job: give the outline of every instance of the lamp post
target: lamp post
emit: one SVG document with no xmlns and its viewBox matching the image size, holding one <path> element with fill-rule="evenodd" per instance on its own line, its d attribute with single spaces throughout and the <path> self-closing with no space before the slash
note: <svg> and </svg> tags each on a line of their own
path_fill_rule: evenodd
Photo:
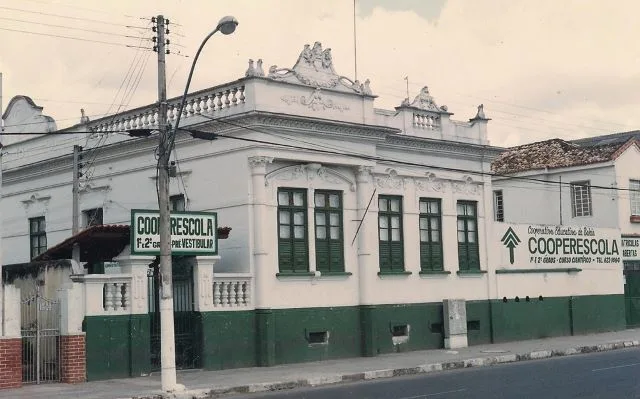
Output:
<svg viewBox="0 0 640 399">
<path fill-rule="evenodd" d="M 169 200 L 169 161 L 174 142 L 177 129 L 182 115 L 195 65 L 202 49 L 207 41 L 218 31 L 226 35 L 233 33 L 238 25 L 238 21 L 234 17 L 228 16 L 222 18 L 215 29 L 202 42 L 194 58 L 180 105 L 175 126 L 170 130 L 167 121 L 166 80 L 165 68 L 164 31 L 164 20 L 163 16 L 158 16 L 158 72 L 159 106 L 159 118 L 158 185 L 160 256 L 160 295 L 161 347 L 161 383 L 163 391 L 172 392 L 185 388 L 177 384 L 175 360 L 174 316 L 173 301 L 170 219 Z"/>
</svg>

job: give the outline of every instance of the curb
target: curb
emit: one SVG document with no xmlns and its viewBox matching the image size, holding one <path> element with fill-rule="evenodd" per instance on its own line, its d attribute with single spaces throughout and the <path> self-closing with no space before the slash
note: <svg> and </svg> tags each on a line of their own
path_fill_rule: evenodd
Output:
<svg viewBox="0 0 640 399">
<path fill-rule="evenodd" d="M 133 399 L 198 399 L 215 398 L 223 395 L 279 391 L 297 388 L 322 386 L 348 382 L 352 382 L 421 374 L 427 374 L 441 371 L 477 367 L 484 367 L 493 365 L 574 355 L 609 351 L 640 346 L 639 340 L 575 347 L 557 350 L 543 350 L 524 353 L 483 357 L 447 362 L 426 364 L 414 367 L 375 370 L 356 373 L 319 376 L 296 380 L 249 384 L 245 385 L 207 389 L 192 390 L 173 394 L 157 394 L 129 397 Z"/>
</svg>

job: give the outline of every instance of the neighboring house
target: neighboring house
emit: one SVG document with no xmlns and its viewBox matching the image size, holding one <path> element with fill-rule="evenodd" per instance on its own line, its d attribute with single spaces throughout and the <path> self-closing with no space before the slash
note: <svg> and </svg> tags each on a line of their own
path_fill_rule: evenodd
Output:
<svg viewBox="0 0 640 399">
<path fill-rule="evenodd" d="M 624 262 L 627 323 L 631 326 L 640 325 L 640 234 L 640 136 L 640 130 L 576 140 L 569 142 L 559 139 L 555 139 L 509 148 L 492 163 L 492 170 L 496 175 L 493 179 L 494 221 L 510 223 L 528 223 L 573 226 L 587 226 L 618 229 L 622 237 L 620 253 Z"/>
<path fill-rule="evenodd" d="M 212 369 L 288 363 L 443 347 L 448 316 L 443 318 L 443 300 L 466 300 L 466 333 L 470 345 L 571 333 L 588 309 L 578 302 L 571 320 L 565 298 L 583 293 L 583 283 L 528 289 L 529 276 L 519 276 L 518 284 L 504 283 L 508 298 L 498 294 L 493 256 L 501 241 L 494 236 L 490 163 L 502 150 L 488 145 L 487 120 L 481 105 L 470 121 L 454 121 L 446 106 L 438 106 L 426 87 L 391 111 L 376 109 L 369 81 L 357 82 L 335 73 L 330 51 L 317 44 L 305 47 L 293 68 L 272 67 L 264 74 L 261 60 L 250 65 L 243 79 L 190 94 L 181 126 L 206 139 L 208 131 L 219 136 L 209 143 L 180 130 L 175 142 L 176 177 L 169 182 L 173 210 L 217 211 L 221 226 L 231 226 L 234 232 L 220 244 L 220 258 L 210 276 L 200 279 L 200 266 L 209 259 L 182 259 L 173 264 L 182 274 L 195 273 L 194 279 L 181 279 L 175 310 L 192 315 L 185 328 L 175 327 L 193 339 L 178 356 L 178 366 Z M 62 242 L 71 243 L 72 145 L 84 146 L 80 206 L 87 227 L 99 220 L 106 225 L 129 224 L 131 208 L 157 209 L 155 137 L 134 139 L 113 132 L 156 127 L 157 111 L 150 105 L 67 129 L 67 134 L 91 129 L 95 134 L 44 135 L 6 146 L 3 163 L 2 240 L 5 263 L 23 263 Z M 154 364 L 153 301 L 141 302 L 134 290 L 134 310 L 127 314 L 127 275 L 87 275 L 100 289 L 86 292 L 99 298 L 86 306 L 87 367 L 89 380 L 150 372 Z M 577 331 L 586 332 L 616 327 L 607 320 Z M 169 99 L 169 122 L 175 123 L 178 99 Z M 546 317 L 552 309 L 555 319 Z"/>
</svg>

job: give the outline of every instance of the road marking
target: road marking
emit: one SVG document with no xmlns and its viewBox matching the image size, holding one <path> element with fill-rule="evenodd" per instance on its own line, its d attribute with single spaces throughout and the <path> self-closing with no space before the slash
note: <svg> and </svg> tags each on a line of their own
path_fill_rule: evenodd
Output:
<svg viewBox="0 0 640 399">
<path fill-rule="evenodd" d="M 640 363 L 632 363 L 630 364 L 622 365 L 609 367 L 596 369 L 593 369 L 592 372 L 608 370 L 621 368 L 637 366 L 640 365 Z"/>
<path fill-rule="evenodd" d="M 459 389 L 457 390 L 447 391 L 429 394 L 425 394 L 416 396 L 405 397 L 399 398 L 397 399 L 415 399 L 424 398 L 442 395 L 448 394 L 450 393 L 454 393 L 466 391 L 466 389 Z"/>
</svg>

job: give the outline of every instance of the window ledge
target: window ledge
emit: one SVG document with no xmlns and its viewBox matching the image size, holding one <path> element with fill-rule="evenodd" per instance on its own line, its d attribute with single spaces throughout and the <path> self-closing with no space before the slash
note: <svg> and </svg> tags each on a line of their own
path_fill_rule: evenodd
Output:
<svg viewBox="0 0 640 399">
<path fill-rule="evenodd" d="M 640 215 L 631 215 L 630 218 L 630 223 L 640 223 Z"/>
<path fill-rule="evenodd" d="M 413 273 L 410 271 L 406 271 L 402 270 L 402 271 L 391 270 L 387 270 L 385 271 L 380 271 L 378 272 L 378 276 L 384 276 L 401 275 L 399 276 L 406 275 L 410 275 Z"/>
<path fill-rule="evenodd" d="M 315 272 L 304 271 L 306 272 L 282 272 L 276 273 L 276 277 L 280 278 L 283 277 L 287 278 L 292 277 L 313 277 L 316 275 Z"/>
<path fill-rule="evenodd" d="M 468 276 L 479 277 L 487 273 L 487 271 L 485 270 L 460 270 L 455 273 L 460 276 Z"/>
<path fill-rule="evenodd" d="M 431 275 L 436 276 L 441 275 L 445 276 L 446 275 L 450 275 L 451 273 L 451 271 L 439 270 L 423 270 L 419 272 L 419 275 L 423 276 L 427 276 Z"/>
<path fill-rule="evenodd" d="M 580 272 L 583 270 L 579 268 L 542 268 L 538 269 L 498 269 L 494 272 L 497 274 L 521 274 L 542 273 L 565 273 Z"/>
<path fill-rule="evenodd" d="M 346 276 L 350 276 L 353 274 L 351 272 L 337 271 L 320 271 L 320 277 L 328 277 L 339 276 L 343 276 L 348 277 Z"/>
</svg>

